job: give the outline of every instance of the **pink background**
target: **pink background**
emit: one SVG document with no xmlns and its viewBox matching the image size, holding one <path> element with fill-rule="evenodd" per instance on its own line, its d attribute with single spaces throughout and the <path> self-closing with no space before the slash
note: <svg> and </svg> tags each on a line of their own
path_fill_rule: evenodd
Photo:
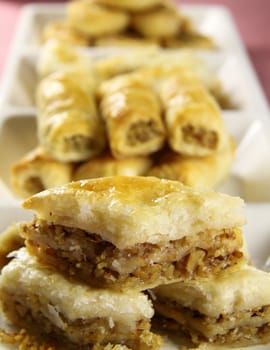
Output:
<svg viewBox="0 0 270 350">
<path fill-rule="evenodd" d="M 195 0 L 183 0 L 178 3 L 191 3 L 223 4 L 229 8 L 234 18 L 258 76 L 263 88 L 268 101 L 270 101 L 270 14 L 270 0 Z M 0 80 L 4 71 L 15 30 L 21 7 L 23 4 L 31 2 L 26 0 L 16 1 L 0 0 Z M 45 0 L 45 2 L 53 2 L 55 1 Z"/>
</svg>

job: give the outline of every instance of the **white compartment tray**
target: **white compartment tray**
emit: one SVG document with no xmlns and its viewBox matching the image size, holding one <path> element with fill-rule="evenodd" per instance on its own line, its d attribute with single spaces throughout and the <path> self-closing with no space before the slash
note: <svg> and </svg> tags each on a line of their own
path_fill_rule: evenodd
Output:
<svg viewBox="0 0 270 350">
<path fill-rule="evenodd" d="M 270 115 L 268 105 L 235 26 L 232 18 L 226 8 L 221 6 L 201 5 L 186 5 L 181 7 L 184 13 L 192 19 L 198 31 L 211 37 L 218 46 L 219 50 L 196 51 L 196 54 L 203 58 L 212 71 L 219 79 L 226 93 L 238 104 L 239 108 L 235 110 L 223 111 L 223 117 L 229 131 L 236 140 L 237 146 L 236 158 L 229 177 L 219 190 L 235 195 L 241 196 L 248 202 L 270 202 Z M 0 96 L 0 157 L 1 161 L 0 174 L 0 204 L 11 203 L 16 206 L 21 202 L 14 197 L 9 187 L 10 167 L 37 144 L 35 121 L 35 107 L 34 98 L 37 81 L 36 65 L 41 49 L 40 35 L 45 24 L 55 19 L 64 17 L 65 4 L 27 4 L 23 10 L 15 39 L 13 50 L 10 55 L 10 61 L 6 70 Z M 87 55 L 95 57 L 112 54 L 112 49 L 88 48 Z"/>
</svg>

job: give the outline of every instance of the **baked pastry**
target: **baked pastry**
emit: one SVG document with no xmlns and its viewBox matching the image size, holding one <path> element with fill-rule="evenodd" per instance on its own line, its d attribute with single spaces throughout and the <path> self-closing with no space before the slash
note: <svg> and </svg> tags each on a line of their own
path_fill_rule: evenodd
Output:
<svg viewBox="0 0 270 350">
<path fill-rule="evenodd" d="M 40 146 L 31 151 L 13 165 L 11 171 L 11 186 L 13 191 L 21 198 L 26 198 L 36 193 L 46 189 L 67 183 L 71 181 L 73 168 L 72 164 L 60 162 L 51 158 L 43 147 Z"/>
<path fill-rule="evenodd" d="M 88 70 L 87 79 L 88 81 L 92 80 L 91 89 L 94 87 L 95 81 L 95 76 L 93 60 L 89 56 L 82 53 L 78 49 L 71 45 L 64 43 L 58 39 L 54 39 L 49 41 L 42 46 L 41 52 L 38 61 L 37 66 L 37 70 L 39 77 L 43 78 L 47 76 L 52 73 L 62 70 L 70 69 L 71 71 L 76 70 Z"/>
<path fill-rule="evenodd" d="M 197 157 L 185 156 L 169 150 L 164 150 L 160 157 L 159 161 L 147 172 L 147 175 L 167 179 L 180 181 L 186 185 L 196 188 L 205 189 L 211 189 L 215 188 L 225 179 L 229 172 L 234 158 L 235 148 L 235 144 L 232 139 L 230 145 L 222 151 L 210 156 L 202 157 Z"/>
<path fill-rule="evenodd" d="M 159 48 L 160 44 L 156 39 L 152 38 L 142 38 L 138 36 L 132 35 L 127 33 L 127 34 L 118 35 L 110 36 L 104 36 L 96 39 L 94 43 L 94 46 L 101 47 L 111 47 L 132 48 Z"/>
<path fill-rule="evenodd" d="M 136 157 L 120 159 L 116 159 L 110 154 L 108 153 L 103 155 L 96 157 L 86 162 L 79 165 L 75 171 L 72 179 L 76 181 L 77 180 L 109 176 L 123 175 L 124 176 L 135 176 L 144 175 L 148 171 L 152 164 L 152 161 L 150 157 Z"/>
<path fill-rule="evenodd" d="M 181 26 L 181 19 L 180 15 L 177 11 L 177 9 L 172 6 L 166 6 L 164 2 L 164 6 L 158 6 L 146 12 L 140 13 L 135 14 L 132 18 L 132 26 L 142 37 L 151 38 L 169 38 L 174 37 L 180 32 Z"/>
<path fill-rule="evenodd" d="M 146 10 L 160 4 L 162 0 L 95 0 L 96 3 L 106 5 L 111 7 L 112 8 L 117 8 L 122 9 L 128 11 L 134 11 L 132 12 L 142 11 Z"/>
<path fill-rule="evenodd" d="M 218 345 L 220 344 L 229 348 L 256 345 L 270 342 L 270 274 L 259 270 L 252 266 L 246 265 L 239 268 L 225 271 L 218 275 L 208 278 L 190 281 L 186 283 L 174 283 L 170 285 L 159 286 L 151 293 L 156 311 L 170 320 L 174 320 L 180 329 L 190 335 L 194 343 L 198 344 L 206 342 Z"/>
<path fill-rule="evenodd" d="M 115 9 L 109 8 L 105 6 L 101 5 L 94 1 L 90 0 L 72 0 L 67 5 L 67 10 L 66 14 L 67 18 L 67 21 L 71 27 L 89 37 L 97 37 L 120 32 L 127 28 L 130 21 L 129 16 L 126 12 Z"/>
<path fill-rule="evenodd" d="M 16 252 L 16 256 L 2 271 L 0 279 L 0 292 L 2 308 L 5 315 L 15 326 L 22 327 L 32 334 L 45 334 L 58 337 L 59 342 L 68 342 L 81 347 L 93 344 L 125 344 L 134 349 L 144 349 L 155 350 L 161 345 L 161 338 L 150 332 L 150 320 L 154 312 L 150 301 L 146 295 L 138 292 L 120 293 L 102 289 L 94 289 L 67 279 L 55 270 L 40 263 L 23 248 Z"/>
<path fill-rule="evenodd" d="M 178 75 L 170 78 L 164 82 L 160 92 L 161 97 L 165 110 L 165 121 L 168 132 L 168 142 L 172 150 L 179 153 L 190 156 L 205 156 L 212 155 L 223 150 L 228 144 L 228 133 L 224 125 L 219 108 L 213 97 L 211 95 L 197 79 Z"/>
<path fill-rule="evenodd" d="M 161 116 L 161 109 L 159 100 L 152 88 L 140 81 L 127 76 L 117 77 L 102 84 L 99 91 L 101 96 L 100 109 L 106 124 L 107 134 L 112 155 L 116 158 L 138 156 L 146 156 L 158 150 L 163 146 L 165 139 L 165 128 Z"/>
<path fill-rule="evenodd" d="M 212 192 L 198 192 L 176 181 L 161 180 L 153 177 L 140 177 L 116 176 L 96 179 L 79 181 L 45 191 L 30 198 L 23 203 L 23 208 L 34 210 L 36 214 L 34 221 L 21 226 L 21 233 L 26 239 L 26 244 L 30 252 L 47 264 L 57 266 L 63 273 L 71 275 L 89 284 L 119 290 L 135 289 L 144 290 L 152 286 L 179 280 L 186 280 L 200 276 L 207 276 L 245 261 L 242 251 L 242 234 L 239 228 L 245 221 L 241 213 L 242 199 Z"/>
<path fill-rule="evenodd" d="M 0 271 L 12 258 L 12 256 L 8 255 L 12 252 L 20 248 L 24 245 L 24 239 L 20 236 L 19 231 L 19 223 L 15 223 L 17 224 L 12 224 L 5 229 L 0 235 Z"/>
<path fill-rule="evenodd" d="M 42 32 L 41 37 L 42 42 L 45 43 L 55 39 L 60 40 L 62 43 L 66 43 L 71 45 L 80 46 L 89 46 L 90 42 L 89 38 L 87 37 L 82 33 L 73 28 L 65 21 L 53 21 L 46 24 Z"/>
<path fill-rule="evenodd" d="M 81 70 L 63 70 L 50 75 L 42 80 L 38 87 L 37 93 L 38 119 L 38 133 L 40 142 L 52 157 L 60 161 L 67 162 L 77 162 L 86 160 L 99 154 L 103 151 L 106 142 L 105 135 L 105 128 L 103 123 L 97 112 L 93 89 L 93 80 L 86 78 L 87 71 Z"/>
</svg>

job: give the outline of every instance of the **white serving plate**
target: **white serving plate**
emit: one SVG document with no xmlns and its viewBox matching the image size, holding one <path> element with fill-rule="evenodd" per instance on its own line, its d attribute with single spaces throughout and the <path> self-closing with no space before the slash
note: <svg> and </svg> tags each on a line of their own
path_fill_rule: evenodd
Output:
<svg viewBox="0 0 270 350">
<path fill-rule="evenodd" d="M 244 227 L 244 235 L 247 243 L 247 247 L 251 258 L 258 268 L 267 269 L 265 264 L 270 254 L 270 203 L 263 204 L 248 204 L 245 209 L 247 223 Z M 33 214 L 32 212 L 11 206 L 0 206 L 1 215 L 0 220 L 0 232 L 5 229 L 9 225 L 24 220 L 30 220 Z M 165 339 L 165 345 L 159 350 L 179 350 L 179 344 L 172 339 Z M 264 346 L 257 346 L 244 348 L 248 350 L 269 350 L 269 344 Z M 0 350 L 14 349 L 11 347 L 0 344 Z M 212 348 L 202 349 L 200 350 L 216 350 L 221 349 L 225 350 L 225 348 L 220 348 L 216 346 Z"/>
<path fill-rule="evenodd" d="M 237 154 L 229 178 L 218 190 L 234 195 L 238 195 L 248 202 L 270 202 L 270 161 L 270 114 L 265 98 L 229 12 L 223 6 L 193 5 L 186 5 L 182 7 L 184 13 L 190 17 L 199 31 L 212 37 L 220 49 L 216 51 L 196 51 L 196 54 L 202 57 L 213 72 L 219 79 L 224 89 L 240 107 L 236 110 L 223 111 L 223 117 L 229 131 L 236 141 L 237 145 Z M 0 205 L 7 203 L 18 206 L 21 201 L 14 197 L 9 185 L 10 171 L 11 165 L 17 161 L 37 144 L 35 121 L 35 107 L 34 98 L 37 81 L 36 65 L 41 49 L 40 34 L 44 25 L 50 21 L 64 17 L 65 4 L 31 4 L 24 7 L 18 27 L 13 48 L 0 93 L 0 157 L 1 161 L 0 174 Z M 96 58 L 111 54 L 116 51 L 111 49 L 89 48 L 86 54 Z"/>
</svg>

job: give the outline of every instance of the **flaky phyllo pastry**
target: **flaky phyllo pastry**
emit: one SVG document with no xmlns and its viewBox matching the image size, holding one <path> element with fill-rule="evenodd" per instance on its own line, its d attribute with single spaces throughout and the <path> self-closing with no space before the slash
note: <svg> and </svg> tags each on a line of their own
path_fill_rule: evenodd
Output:
<svg viewBox="0 0 270 350">
<path fill-rule="evenodd" d="M 54 73 L 43 79 L 38 87 L 37 94 L 38 120 L 38 131 L 40 143 L 44 146 L 50 155 L 55 159 L 66 162 L 71 161 L 81 161 L 92 157 L 100 153 L 103 149 L 105 145 L 105 132 L 103 123 L 98 114 L 96 104 L 93 93 L 93 80 L 87 76 L 88 71 L 77 69 L 75 70 L 63 70 Z"/>
<path fill-rule="evenodd" d="M 237 264 L 241 264 L 245 259 L 242 252 L 242 236 L 240 228 L 244 223 L 244 218 L 241 212 L 242 201 L 238 198 L 212 192 L 195 191 L 178 182 L 163 180 L 152 177 L 140 177 L 116 176 L 75 182 L 36 194 L 24 202 L 24 208 L 34 210 L 36 214 L 34 221 L 21 226 L 21 233 L 26 239 L 27 249 L 41 261 L 56 267 L 65 274 L 72 276 L 91 285 L 118 290 L 142 290 L 164 283 L 211 275 Z"/>
<path fill-rule="evenodd" d="M 150 320 L 154 313 L 152 305 L 146 295 L 140 292 L 119 293 L 103 289 L 95 289 L 68 279 L 53 269 L 37 261 L 35 257 L 30 255 L 24 247 L 16 252 L 15 257 L 2 271 L 0 279 L 0 288 L 1 306 L 6 316 L 16 326 L 24 328 L 32 334 L 48 334 L 51 338 L 55 337 L 61 345 L 66 341 L 79 347 L 76 349 L 88 349 L 91 344 L 107 345 L 107 343 L 127 345 L 133 349 L 146 350 L 155 350 L 161 345 L 161 337 L 150 332 Z"/>
<path fill-rule="evenodd" d="M 165 317 L 167 321 L 167 325 L 171 325 L 175 329 L 182 330 L 190 336 L 195 344 L 208 343 L 218 345 L 226 345 L 228 349 L 267 343 L 270 341 L 270 274 L 259 270 L 252 266 L 246 265 L 230 270 L 226 270 L 216 276 L 207 278 L 190 281 L 183 283 L 175 283 L 168 285 L 159 286 L 151 292 L 156 312 Z"/>
<path fill-rule="evenodd" d="M 161 108 L 159 99 L 151 87 L 139 80 L 127 75 L 108 80 L 99 87 L 100 105 L 101 112 L 105 122 L 111 151 L 113 156 L 117 158 L 132 156 L 148 155 L 160 149 L 163 145 L 165 141 L 165 128 L 163 124 L 161 113 Z"/>
<path fill-rule="evenodd" d="M 14 192 L 22 198 L 26 198 L 34 194 L 46 189 L 67 183 L 71 181 L 72 177 L 73 168 L 72 164 L 58 161 L 49 156 L 47 151 L 43 147 L 39 146 L 25 155 L 25 156 L 13 165 L 11 171 L 11 185 Z"/>
<path fill-rule="evenodd" d="M 158 160 L 154 166 L 148 170 L 147 175 L 166 179 L 179 181 L 188 186 L 201 189 L 211 189 L 219 186 L 229 173 L 234 156 L 235 150 L 235 144 L 233 140 L 231 140 L 230 144 L 223 150 L 212 155 L 203 157 L 195 156 L 186 156 L 172 151 L 168 149 L 163 150 L 158 156 Z"/>
<path fill-rule="evenodd" d="M 128 47 L 136 45 L 138 46 L 147 45 L 152 42 L 159 47 L 200 47 L 213 49 L 215 45 L 210 37 L 198 32 L 190 19 L 184 15 L 179 7 L 173 1 L 163 0 L 86 0 L 75 0 L 67 2 L 65 16 L 61 21 L 57 20 L 52 21 L 45 25 L 41 37 L 43 42 L 56 38 L 62 41 L 68 42 L 73 45 L 90 46 L 123 46 Z"/>
<path fill-rule="evenodd" d="M 175 151 L 182 154 L 192 156 L 207 156 L 223 150 L 227 147 L 229 142 L 228 133 L 222 120 L 218 106 L 212 96 L 196 78 L 178 75 L 170 78 L 162 84 L 160 93 L 165 109 L 165 121 L 168 132 L 168 141 L 171 148 Z"/>
</svg>

